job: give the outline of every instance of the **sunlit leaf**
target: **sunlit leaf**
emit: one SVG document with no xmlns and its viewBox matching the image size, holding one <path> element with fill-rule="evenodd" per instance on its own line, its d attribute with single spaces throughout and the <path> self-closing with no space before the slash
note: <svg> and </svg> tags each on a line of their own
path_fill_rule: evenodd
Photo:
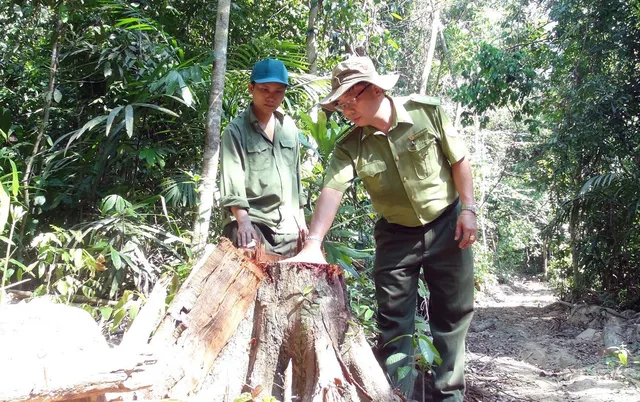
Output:
<svg viewBox="0 0 640 402">
<path fill-rule="evenodd" d="M 62 295 L 68 295 L 69 290 L 70 288 L 68 283 L 65 278 L 63 278 L 56 283 L 56 288 L 58 292 Z"/>
<path fill-rule="evenodd" d="M 129 316 L 129 317 L 133 322 L 137 316 L 140 310 L 140 303 L 135 303 L 133 304 L 132 304 L 128 312 Z"/>
<path fill-rule="evenodd" d="M 407 366 L 402 366 L 397 369 L 397 380 L 399 381 L 405 378 L 411 371 L 411 367 Z"/>
<path fill-rule="evenodd" d="M 420 352 L 423 357 L 427 363 L 432 364 L 437 360 L 435 359 L 439 359 L 439 355 L 430 340 L 426 339 L 426 337 L 420 337 L 418 340 L 418 344 Z"/>
<path fill-rule="evenodd" d="M 175 112 L 169 109 L 152 104 L 144 103 L 136 103 L 132 105 L 150 108 L 170 115 L 175 117 L 179 117 L 179 115 Z"/>
<path fill-rule="evenodd" d="M 133 134 L 133 108 L 130 104 L 125 107 L 125 115 L 126 129 L 127 135 L 131 138 Z"/>
<path fill-rule="evenodd" d="M 99 116 L 94 118 L 88 122 L 80 129 L 75 131 L 71 136 L 65 148 L 65 154 L 72 142 L 79 138 L 83 133 L 92 129 L 99 124 L 106 120 L 109 116 Z"/>
<path fill-rule="evenodd" d="M 192 94 L 190 90 L 184 81 L 183 77 L 179 74 L 177 76 L 177 80 L 180 87 L 181 93 L 181 95 L 184 101 L 187 106 L 191 107 L 193 103 L 193 98 Z"/>
<path fill-rule="evenodd" d="M 105 135 L 108 137 L 110 132 L 112 124 L 117 115 L 123 108 L 123 106 L 118 106 L 111 111 L 108 116 L 106 124 L 106 128 Z"/>
<path fill-rule="evenodd" d="M 33 201 L 34 205 L 41 206 L 41 205 L 45 205 L 46 201 L 46 197 L 42 195 L 37 195 L 39 196 L 35 196 Z"/>
<path fill-rule="evenodd" d="M 112 210 L 113 210 L 114 207 L 118 196 L 116 195 L 109 195 L 104 199 L 101 210 L 103 214 L 105 214 Z"/>
<path fill-rule="evenodd" d="M 8 220 L 11 202 L 10 204 L 10 198 L 6 191 L 5 192 L 4 184 L 0 183 L 0 233 L 3 233 L 5 227 Z"/>
<path fill-rule="evenodd" d="M 122 321 L 126 315 L 127 311 L 123 308 L 121 308 L 116 311 L 113 317 L 113 322 L 111 326 L 111 331 L 115 331 Z"/>
<path fill-rule="evenodd" d="M 386 360 L 386 365 L 393 365 L 406 360 L 408 356 L 407 354 L 403 353 L 396 353 L 389 356 Z"/>
<path fill-rule="evenodd" d="M 12 169 L 11 173 L 12 175 L 12 182 L 11 191 L 14 197 L 17 197 L 19 192 L 19 184 L 18 169 L 15 163 L 12 159 L 8 159 Z"/>
<path fill-rule="evenodd" d="M 113 26 L 116 27 L 117 27 L 132 23 L 132 22 L 136 22 L 140 21 L 140 18 L 134 17 L 131 17 L 127 18 L 119 19 L 117 23 Z"/>
<path fill-rule="evenodd" d="M 303 289 L 302 294 L 304 296 L 308 295 L 310 293 L 314 290 L 314 286 L 313 285 L 309 285 Z"/>
<path fill-rule="evenodd" d="M 122 266 L 122 261 L 120 255 L 117 250 L 115 250 L 112 246 L 110 250 L 111 258 L 112 262 L 115 268 L 116 269 L 120 269 Z"/>
<path fill-rule="evenodd" d="M 104 321 L 108 320 L 111 316 L 113 312 L 113 308 L 109 306 L 103 306 L 99 308 L 102 320 Z"/>
<path fill-rule="evenodd" d="M 364 319 L 365 321 L 369 321 L 373 316 L 374 315 L 374 311 L 370 309 L 365 310 Z"/>
</svg>

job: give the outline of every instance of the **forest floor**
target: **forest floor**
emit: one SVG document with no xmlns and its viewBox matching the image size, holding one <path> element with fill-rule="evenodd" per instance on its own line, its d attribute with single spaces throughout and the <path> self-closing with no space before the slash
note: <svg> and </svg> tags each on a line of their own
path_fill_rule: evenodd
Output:
<svg viewBox="0 0 640 402">
<path fill-rule="evenodd" d="M 571 402 L 640 401 L 640 371 L 639 367 L 623 366 L 612 357 L 603 357 L 604 345 L 601 332 L 592 329 L 586 332 L 588 326 L 574 325 L 568 319 L 570 304 L 559 302 L 549 284 L 532 277 L 514 278 L 505 284 L 496 284 L 477 294 L 475 315 L 467 339 L 467 401 L 488 401 L 492 402 L 519 401 Z"/>
</svg>

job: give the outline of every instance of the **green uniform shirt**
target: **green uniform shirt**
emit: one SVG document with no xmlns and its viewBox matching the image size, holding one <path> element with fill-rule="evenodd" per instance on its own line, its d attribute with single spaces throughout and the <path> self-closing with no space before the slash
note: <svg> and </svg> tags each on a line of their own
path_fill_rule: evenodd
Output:
<svg viewBox="0 0 640 402">
<path fill-rule="evenodd" d="M 235 219 L 229 207 L 238 207 L 246 209 L 252 222 L 262 223 L 270 227 L 274 232 L 283 234 L 298 233 L 298 221 L 303 215 L 300 210 L 304 203 L 300 178 L 299 144 L 297 127 L 292 119 L 279 110 L 274 113 L 276 118 L 273 142 L 270 141 L 262 129 L 251 106 L 228 124 L 222 136 L 221 145 L 221 197 L 220 204 L 225 210 L 224 226 Z"/>
<path fill-rule="evenodd" d="M 391 128 L 387 135 L 370 126 L 352 129 L 337 145 L 325 177 L 324 186 L 343 192 L 347 189 L 357 174 L 371 198 L 374 209 L 390 222 L 410 227 L 421 226 L 434 220 L 456 199 L 457 194 L 450 166 L 461 160 L 467 153 L 465 145 L 441 107 L 437 98 L 414 95 L 404 98 L 391 98 L 393 111 Z"/>
</svg>

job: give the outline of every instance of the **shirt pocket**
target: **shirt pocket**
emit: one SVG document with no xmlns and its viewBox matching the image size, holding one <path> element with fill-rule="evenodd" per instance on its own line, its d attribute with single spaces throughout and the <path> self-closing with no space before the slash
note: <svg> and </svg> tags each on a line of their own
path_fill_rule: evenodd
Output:
<svg viewBox="0 0 640 402">
<path fill-rule="evenodd" d="M 269 144 L 263 141 L 258 141 L 258 142 L 247 144 L 247 148 L 248 170 L 253 171 L 261 171 L 269 168 L 272 166 L 273 160 L 271 150 Z"/>
<path fill-rule="evenodd" d="M 385 186 L 384 179 L 384 173 L 387 169 L 386 163 L 383 161 L 374 161 L 362 165 L 357 171 L 358 176 L 362 181 L 367 191 L 374 194 L 382 192 Z"/>
<path fill-rule="evenodd" d="M 409 153 L 411 157 L 415 170 L 416 174 L 419 179 L 425 179 L 431 176 L 438 167 L 438 162 L 437 141 L 435 137 L 430 136 L 428 132 L 424 131 L 410 137 Z"/>
<path fill-rule="evenodd" d="M 287 138 L 281 138 L 280 143 L 282 156 L 286 164 L 290 166 L 294 165 L 296 161 L 295 148 L 296 143 L 293 139 Z"/>
</svg>

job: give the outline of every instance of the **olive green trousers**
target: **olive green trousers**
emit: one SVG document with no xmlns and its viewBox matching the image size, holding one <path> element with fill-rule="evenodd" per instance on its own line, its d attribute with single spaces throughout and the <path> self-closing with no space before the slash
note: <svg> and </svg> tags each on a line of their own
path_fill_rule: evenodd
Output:
<svg viewBox="0 0 640 402">
<path fill-rule="evenodd" d="M 434 388 L 432 396 L 434 401 L 463 401 L 465 389 L 464 371 L 465 359 L 465 338 L 473 315 L 474 293 L 473 257 L 470 249 L 460 249 L 454 238 L 457 218 L 460 212 L 460 206 L 457 200 L 436 220 L 422 227 L 407 227 L 390 223 L 383 218 L 377 222 L 375 229 L 376 252 L 374 266 L 374 277 L 378 307 L 378 322 L 381 333 L 378 340 L 377 353 L 383 367 L 388 357 L 397 353 L 404 353 L 411 357 L 385 366 L 392 380 L 407 396 L 411 395 L 414 380 L 411 374 L 398 381 L 397 368 L 413 364 L 414 349 L 412 337 L 415 327 L 415 315 L 419 275 L 422 269 L 430 293 L 428 313 L 433 342 L 442 359 L 442 363 L 434 369 Z"/>
</svg>

